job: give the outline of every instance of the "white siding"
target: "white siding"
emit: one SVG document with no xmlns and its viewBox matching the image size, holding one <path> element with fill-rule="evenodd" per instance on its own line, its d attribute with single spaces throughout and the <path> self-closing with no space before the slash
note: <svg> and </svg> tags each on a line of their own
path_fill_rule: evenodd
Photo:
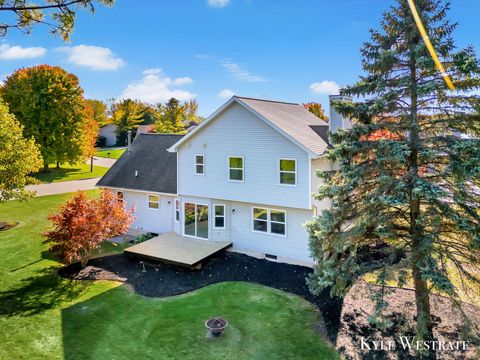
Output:
<svg viewBox="0 0 480 360">
<path fill-rule="evenodd" d="M 269 205 L 238 202 L 230 202 L 225 200 L 215 199 L 209 199 L 186 196 L 181 196 L 181 218 L 179 231 L 175 230 L 178 234 L 183 234 L 183 211 L 185 202 L 204 204 L 209 206 L 209 240 L 228 241 L 232 241 L 233 245 L 233 250 L 257 256 L 262 256 L 266 254 L 274 255 L 278 257 L 279 261 L 284 261 L 311 265 L 313 261 L 310 255 L 308 235 L 303 225 L 312 219 L 312 211 L 310 210 L 280 207 L 270 207 L 277 209 L 286 211 L 287 229 L 286 236 L 281 236 L 261 233 L 252 231 L 252 207 L 257 207 L 268 208 Z M 225 230 L 214 229 L 213 212 L 213 204 L 226 204 L 226 226 Z"/>
<path fill-rule="evenodd" d="M 265 205 L 242 203 L 234 203 L 230 206 L 235 210 L 231 215 L 231 238 L 234 250 L 250 252 L 255 252 L 274 255 L 278 257 L 309 263 L 313 262 L 310 255 L 308 235 L 303 225 L 312 218 L 312 211 L 297 209 L 276 207 L 276 209 L 285 210 L 287 213 L 287 233 L 285 237 L 276 235 L 258 233 L 252 231 L 252 206 L 265 207 Z"/>
<path fill-rule="evenodd" d="M 311 190 L 312 192 L 312 196 L 318 192 L 318 187 L 322 184 L 322 180 L 315 174 L 319 171 L 328 171 L 333 169 L 330 162 L 323 158 L 319 158 L 321 159 L 312 160 L 312 186 Z M 319 215 L 323 209 L 327 209 L 331 207 L 331 201 L 327 199 L 324 199 L 320 201 L 313 198 L 312 203 L 317 209 Z"/>
<path fill-rule="evenodd" d="M 233 104 L 197 134 L 180 147 L 178 157 L 178 194 L 208 198 L 218 198 L 233 201 L 239 201 L 252 202 L 280 206 L 309 209 L 311 188 L 310 179 L 310 160 L 307 153 L 261 120 L 238 104 Z M 297 186 L 279 186 L 279 176 L 278 163 L 280 158 L 295 158 L 297 162 Z M 228 180 L 228 156 L 244 156 L 244 182 L 232 182 Z M 205 176 L 195 175 L 195 154 L 205 154 Z"/>
<path fill-rule="evenodd" d="M 106 139 L 106 146 L 112 146 L 116 145 L 117 140 L 116 133 L 117 126 L 113 124 L 109 124 L 99 129 L 99 136 L 105 137 Z"/>
<path fill-rule="evenodd" d="M 174 204 L 174 197 L 160 195 L 160 207 L 158 210 L 148 209 L 148 193 L 124 191 L 124 198 L 128 209 L 135 205 L 135 210 L 134 214 L 135 220 L 130 227 L 133 229 L 148 232 L 158 233 L 159 234 L 173 231 L 173 219 L 174 214 L 173 210 Z"/>
</svg>

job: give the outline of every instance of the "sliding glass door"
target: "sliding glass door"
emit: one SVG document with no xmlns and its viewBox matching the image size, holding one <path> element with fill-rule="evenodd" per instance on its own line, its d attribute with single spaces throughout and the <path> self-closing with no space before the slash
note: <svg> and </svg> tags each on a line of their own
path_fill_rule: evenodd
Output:
<svg viewBox="0 0 480 360">
<path fill-rule="evenodd" d="M 185 203 L 184 230 L 184 234 L 188 236 L 196 237 L 201 238 L 208 239 L 208 206 L 199 204 L 191 203 Z"/>
</svg>

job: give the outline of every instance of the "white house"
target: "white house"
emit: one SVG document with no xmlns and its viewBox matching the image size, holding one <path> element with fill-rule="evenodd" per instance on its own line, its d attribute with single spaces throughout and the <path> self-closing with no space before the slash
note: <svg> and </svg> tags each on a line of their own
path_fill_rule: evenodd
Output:
<svg viewBox="0 0 480 360">
<path fill-rule="evenodd" d="M 240 97 L 234 96 L 202 123 L 185 136 L 158 134 L 142 134 L 132 143 L 131 147 L 99 182 L 98 186 L 114 189 L 127 204 L 136 206 L 136 220 L 131 228 L 140 230 L 161 233 L 173 231 L 183 236 L 212 241 L 232 241 L 234 251 L 278 261 L 311 265 L 313 261 L 310 255 L 308 237 L 304 225 L 320 210 L 329 207 L 329 201 L 315 201 L 312 196 L 321 181 L 315 175 L 316 170 L 331 170 L 331 164 L 322 157 L 328 147 L 328 135 L 329 125 L 315 116 L 298 104 Z M 348 127 L 349 123 L 331 109 L 331 128 Z"/>
<path fill-rule="evenodd" d="M 99 135 L 100 137 L 104 137 L 106 140 L 106 146 L 112 146 L 116 145 L 117 139 L 117 132 L 116 134 L 117 129 L 117 125 L 113 124 L 109 124 L 102 126 L 99 130 Z"/>
</svg>

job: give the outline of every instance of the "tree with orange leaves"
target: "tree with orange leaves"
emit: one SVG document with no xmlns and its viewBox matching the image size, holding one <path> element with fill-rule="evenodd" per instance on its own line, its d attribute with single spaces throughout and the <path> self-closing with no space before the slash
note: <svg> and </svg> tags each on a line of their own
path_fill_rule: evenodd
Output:
<svg viewBox="0 0 480 360">
<path fill-rule="evenodd" d="M 98 248 L 103 242 L 112 237 L 125 234 L 133 220 L 133 214 L 134 208 L 127 210 L 123 202 L 119 202 L 112 192 L 107 190 L 103 190 L 99 198 L 95 199 L 88 198 L 84 192 L 78 192 L 61 208 L 59 212 L 49 216 L 49 220 L 53 223 L 53 229 L 46 231 L 43 235 L 46 239 L 44 243 L 52 244 L 48 250 L 59 256 L 64 262 L 69 263 L 76 260 L 80 261 L 82 268 L 86 268 L 85 267 L 94 250 Z"/>
<path fill-rule="evenodd" d="M 49 164 L 57 162 L 57 166 L 63 163 L 75 164 L 82 159 L 85 128 L 85 111 L 83 95 L 83 90 L 80 86 L 78 78 L 74 75 L 57 66 L 40 65 L 32 67 L 19 69 L 9 76 L 0 90 L 2 96 L 10 108 L 10 112 L 14 115 L 24 128 L 24 135 L 29 138 L 33 137 L 40 150 L 44 165 L 44 171 L 48 170 Z"/>
</svg>

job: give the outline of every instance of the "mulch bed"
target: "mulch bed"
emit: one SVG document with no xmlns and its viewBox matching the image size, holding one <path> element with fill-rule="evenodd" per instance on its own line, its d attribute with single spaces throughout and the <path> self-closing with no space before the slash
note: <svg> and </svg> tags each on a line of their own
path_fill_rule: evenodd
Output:
<svg viewBox="0 0 480 360">
<path fill-rule="evenodd" d="M 344 301 L 341 319 L 341 326 L 337 338 L 336 348 L 341 351 L 347 359 L 397 359 L 402 360 L 417 359 L 414 353 L 404 350 L 399 336 L 415 336 L 415 320 L 416 312 L 414 291 L 408 289 L 390 288 L 385 300 L 390 304 L 385 310 L 385 316 L 393 323 L 392 327 L 381 331 L 368 323 L 368 315 L 374 312 L 374 304 L 370 298 L 371 294 L 380 290 L 379 286 L 368 284 L 360 280 L 351 288 Z M 451 300 L 445 297 L 431 294 L 431 309 L 434 322 L 434 338 L 439 341 L 459 341 L 464 340 L 461 334 L 461 329 L 464 322 L 460 315 L 460 311 L 454 307 Z M 437 359 L 480 359 L 480 348 L 473 340 L 468 347 L 469 351 L 437 351 Z M 463 303 L 462 308 L 472 323 L 477 325 L 476 334 L 480 336 L 479 330 L 480 322 L 480 309 L 474 305 Z M 371 340 L 387 342 L 392 341 L 396 342 L 394 350 L 374 350 Z M 372 350 L 368 351 L 367 347 L 361 348 L 361 337 L 369 343 Z"/>
<path fill-rule="evenodd" d="M 323 316 L 328 336 L 334 341 L 339 328 L 342 301 L 338 299 L 333 299 L 326 293 L 315 296 L 311 294 L 305 280 L 313 270 L 310 268 L 282 263 L 278 263 L 230 252 L 225 252 L 215 256 L 205 263 L 201 270 L 191 270 L 171 265 L 134 258 L 125 254 L 121 254 L 97 258 L 90 260 L 86 269 L 81 270 L 78 263 L 64 267 L 59 272 L 61 276 L 72 279 L 87 280 L 96 280 L 100 279 L 121 281 L 131 286 L 136 293 L 150 297 L 166 297 L 180 294 L 195 290 L 215 283 L 227 281 L 241 281 L 257 283 L 298 295 L 317 306 Z"/>
</svg>

